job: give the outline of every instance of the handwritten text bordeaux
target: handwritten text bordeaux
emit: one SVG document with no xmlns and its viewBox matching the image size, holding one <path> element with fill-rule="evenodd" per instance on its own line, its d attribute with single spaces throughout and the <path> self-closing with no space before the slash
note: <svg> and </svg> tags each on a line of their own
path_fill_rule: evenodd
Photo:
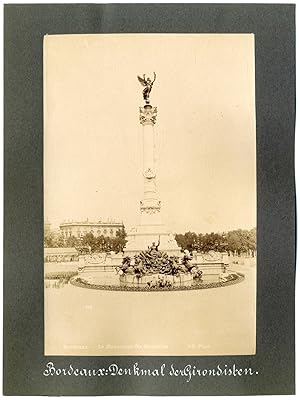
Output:
<svg viewBox="0 0 300 400">
<path fill-rule="evenodd" d="M 75 367 L 71 364 L 66 368 L 59 368 L 55 366 L 53 362 L 48 362 L 43 373 L 44 377 L 59 376 L 93 377 L 100 377 L 111 376 L 115 377 L 119 376 L 152 377 L 162 377 L 166 376 L 186 378 L 186 382 L 190 382 L 193 377 L 203 377 L 212 376 L 219 377 L 230 376 L 237 377 L 245 375 L 251 376 L 259 373 L 249 368 L 239 368 L 234 364 L 230 366 L 226 364 L 222 365 L 218 364 L 215 368 L 200 369 L 194 365 L 188 364 L 181 368 L 177 368 L 172 363 L 169 367 L 165 364 L 160 365 L 158 368 L 141 368 L 137 362 L 130 367 L 126 368 L 122 368 L 118 365 L 114 363 L 106 367 L 95 369 L 79 368 Z"/>
</svg>

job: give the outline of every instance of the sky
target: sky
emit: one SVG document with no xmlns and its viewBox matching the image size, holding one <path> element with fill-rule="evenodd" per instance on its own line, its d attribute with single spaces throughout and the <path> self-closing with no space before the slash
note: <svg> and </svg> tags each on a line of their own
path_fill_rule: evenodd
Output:
<svg viewBox="0 0 300 400">
<path fill-rule="evenodd" d="M 175 233 L 194 231 L 199 233 L 227 231 L 233 229 L 250 229 L 256 225 L 256 179 L 254 34 L 95 34 L 91 35 L 46 35 L 44 42 L 44 216 L 55 227 L 65 220 L 122 220 L 128 229 L 139 223 L 139 203 L 143 196 L 142 155 L 142 127 L 139 123 L 139 107 L 143 106 L 142 87 L 136 76 L 144 73 L 152 78 L 154 70 L 157 76 L 150 96 L 151 104 L 159 109 L 155 126 L 157 162 L 157 186 L 162 205 L 162 217 L 165 224 Z"/>
</svg>

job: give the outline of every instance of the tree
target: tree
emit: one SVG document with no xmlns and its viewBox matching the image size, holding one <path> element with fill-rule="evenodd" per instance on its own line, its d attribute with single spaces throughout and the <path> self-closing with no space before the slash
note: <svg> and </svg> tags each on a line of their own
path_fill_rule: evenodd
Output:
<svg viewBox="0 0 300 400">
<path fill-rule="evenodd" d="M 190 232 L 186 232 L 184 235 L 180 234 L 176 234 L 175 236 L 175 240 L 176 240 L 179 247 L 181 247 L 182 250 L 186 250 L 186 249 L 190 251 L 197 250 L 198 246 L 197 234 L 189 231 Z"/>
<path fill-rule="evenodd" d="M 90 247 L 92 252 L 95 252 L 93 251 L 97 250 L 97 241 L 93 234 L 92 233 L 88 233 L 84 236 L 83 237 L 81 243 L 82 246 L 86 246 Z"/>
<path fill-rule="evenodd" d="M 247 236 L 247 243 L 249 251 L 250 252 L 252 256 L 254 256 L 256 251 L 256 228 L 252 228 L 249 232 Z"/>
<path fill-rule="evenodd" d="M 240 251 L 241 244 L 240 242 L 240 238 L 237 231 L 231 231 L 229 232 L 228 233 L 228 250 L 234 253 L 237 252 L 239 255 Z"/>
<path fill-rule="evenodd" d="M 179 247 L 183 250 L 185 249 L 185 245 L 184 236 L 183 234 L 175 234 L 175 239 Z"/>
<path fill-rule="evenodd" d="M 74 236 L 71 236 L 70 238 L 69 236 L 65 242 L 65 246 L 68 247 L 75 247 L 79 245 L 80 244 L 80 240 Z"/>
<path fill-rule="evenodd" d="M 61 234 L 56 240 L 56 246 L 54 247 L 65 247 L 65 240 L 63 235 Z"/>
<path fill-rule="evenodd" d="M 45 233 L 44 238 L 44 247 L 49 248 L 51 248 L 56 247 L 56 243 L 54 234 L 52 233 L 54 232 L 48 232 L 50 233 Z"/>
<path fill-rule="evenodd" d="M 124 227 L 121 227 L 123 228 L 117 230 L 115 239 L 114 237 L 113 240 L 113 250 L 118 253 L 119 252 L 123 251 L 124 248 L 127 242 L 126 237 L 127 236 Z"/>
</svg>

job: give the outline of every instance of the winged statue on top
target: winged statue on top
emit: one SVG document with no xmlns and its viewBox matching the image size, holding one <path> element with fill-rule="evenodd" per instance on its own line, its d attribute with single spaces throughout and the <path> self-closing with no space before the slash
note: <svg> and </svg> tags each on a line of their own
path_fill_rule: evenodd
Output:
<svg viewBox="0 0 300 400">
<path fill-rule="evenodd" d="M 143 93 L 143 98 L 146 103 L 146 104 L 150 104 L 149 96 L 152 89 L 154 83 L 156 79 L 156 75 L 155 72 L 153 73 L 154 77 L 152 81 L 148 76 L 147 79 L 144 73 L 142 78 L 139 76 L 137 76 L 140 83 L 144 86 Z"/>
</svg>

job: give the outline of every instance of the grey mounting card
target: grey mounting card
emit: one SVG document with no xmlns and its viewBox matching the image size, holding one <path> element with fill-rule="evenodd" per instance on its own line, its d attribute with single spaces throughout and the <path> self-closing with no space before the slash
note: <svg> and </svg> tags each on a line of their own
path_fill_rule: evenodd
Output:
<svg viewBox="0 0 300 400">
<path fill-rule="evenodd" d="M 295 5 L 139 4 L 58 4 L 26 5 L 4 6 L 4 88 L 5 149 L 4 264 L 4 395 L 220 395 L 293 394 L 295 390 L 294 288 L 295 284 L 295 198 L 294 175 L 295 81 Z"/>
</svg>

